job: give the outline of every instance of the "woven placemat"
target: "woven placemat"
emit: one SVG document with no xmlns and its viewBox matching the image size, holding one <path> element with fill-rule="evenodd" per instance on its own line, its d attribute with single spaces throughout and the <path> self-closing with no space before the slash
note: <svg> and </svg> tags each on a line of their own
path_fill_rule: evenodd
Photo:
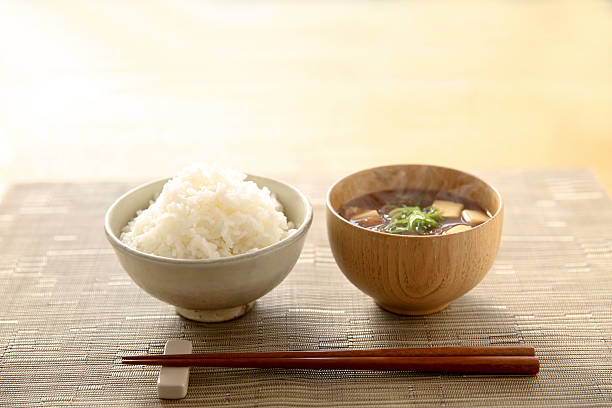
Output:
<svg viewBox="0 0 612 408">
<path fill-rule="evenodd" d="M 330 180 L 293 182 L 310 196 L 315 210 L 315 220 L 301 258 L 289 277 L 277 288 L 257 302 L 255 308 L 243 318 L 228 323 L 204 324 L 188 321 L 175 314 L 174 308 L 147 295 L 123 272 L 103 234 L 103 214 L 112 201 L 136 183 L 49 183 L 12 185 L 5 191 L 0 208 L 0 406 L 226 406 L 236 407 L 293 406 L 517 406 L 521 405 L 580 406 L 612 406 L 612 202 L 588 170 L 490 172 L 480 175 L 500 188 L 506 202 L 506 220 L 501 248 L 494 266 L 482 283 L 441 313 L 423 317 L 400 317 L 381 310 L 344 278 L 332 258 L 325 232 L 323 197 Z M 517 344 L 524 343 L 534 345 L 543 367 L 536 377 L 427 375 L 405 372 L 390 373 L 346 371 L 227 369 L 192 369 L 188 396 L 182 401 L 167 402 L 156 399 L 156 378 L 160 368 L 120 365 L 120 355 L 160 353 L 167 338 L 185 338 L 193 341 L 194 351 L 256 351 L 375 348 L 380 347 Z"/>
</svg>

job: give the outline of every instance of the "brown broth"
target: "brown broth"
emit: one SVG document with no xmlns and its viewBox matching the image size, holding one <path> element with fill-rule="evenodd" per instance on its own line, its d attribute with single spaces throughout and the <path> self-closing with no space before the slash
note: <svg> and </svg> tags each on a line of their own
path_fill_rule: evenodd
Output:
<svg viewBox="0 0 612 408">
<path fill-rule="evenodd" d="M 419 205 L 421 209 L 432 205 L 435 200 L 444 200 L 463 204 L 465 210 L 474 210 L 482 212 L 490 217 L 490 213 L 472 200 L 464 198 L 446 191 L 418 190 L 383 190 L 359 196 L 344 203 L 339 209 L 339 214 L 352 223 L 369 229 L 376 230 L 389 223 L 390 219 L 388 215 L 391 210 L 398 207 Z M 440 235 L 457 225 L 470 225 L 460 217 L 445 217 L 438 226 L 424 235 Z M 363 220 L 354 220 L 353 217 L 370 210 L 376 210 L 379 216 L 379 221 L 375 217 Z M 420 235 L 409 232 L 402 235 Z"/>
</svg>

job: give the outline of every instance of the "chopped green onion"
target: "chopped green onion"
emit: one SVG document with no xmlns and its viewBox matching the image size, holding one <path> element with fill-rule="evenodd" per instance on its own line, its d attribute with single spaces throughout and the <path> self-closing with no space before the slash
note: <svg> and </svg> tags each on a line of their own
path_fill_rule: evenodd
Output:
<svg viewBox="0 0 612 408">
<path fill-rule="evenodd" d="M 390 222 L 379 229 L 383 231 L 394 234 L 413 233 L 421 235 L 426 234 L 437 227 L 443 218 L 441 214 L 431 206 L 427 207 L 422 210 L 419 206 L 412 206 L 410 207 L 398 207 L 389 212 Z"/>
</svg>

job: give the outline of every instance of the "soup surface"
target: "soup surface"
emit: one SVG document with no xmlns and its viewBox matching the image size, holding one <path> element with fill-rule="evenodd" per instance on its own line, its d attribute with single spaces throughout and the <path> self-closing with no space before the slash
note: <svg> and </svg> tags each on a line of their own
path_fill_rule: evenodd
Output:
<svg viewBox="0 0 612 408">
<path fill-rule="evenodd" d="M 445 191 L 417 190 L 384 190 L 362 195 L 348 201 L 340 207 L 339 214 L 352 223 L 370 229 L 393 234 L 412 235 L 437 235 L 457 233 L 468 230 L 475 226 L 487 221 L 491 216 L 489 212 L 473 201 Z"/>
</svg>

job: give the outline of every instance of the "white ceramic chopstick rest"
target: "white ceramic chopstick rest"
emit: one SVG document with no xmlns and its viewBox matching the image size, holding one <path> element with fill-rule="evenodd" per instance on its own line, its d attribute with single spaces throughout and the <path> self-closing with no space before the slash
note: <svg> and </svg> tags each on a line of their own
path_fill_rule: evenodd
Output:
<svg viewBox="0 0 612 408">
<path fill-rule="evenodd" d="M 158 393 L 158 397 L 162 399 L 181 399 L 185 397 L 188 389 L 189 375 L 189 367 L 161 367 L 157 385 Z M 178 339 L 172 339 L 167 341 L 164 350 L 164 354 L 192 354 L 192 345 L 191 341 Z"/>
</svg>

